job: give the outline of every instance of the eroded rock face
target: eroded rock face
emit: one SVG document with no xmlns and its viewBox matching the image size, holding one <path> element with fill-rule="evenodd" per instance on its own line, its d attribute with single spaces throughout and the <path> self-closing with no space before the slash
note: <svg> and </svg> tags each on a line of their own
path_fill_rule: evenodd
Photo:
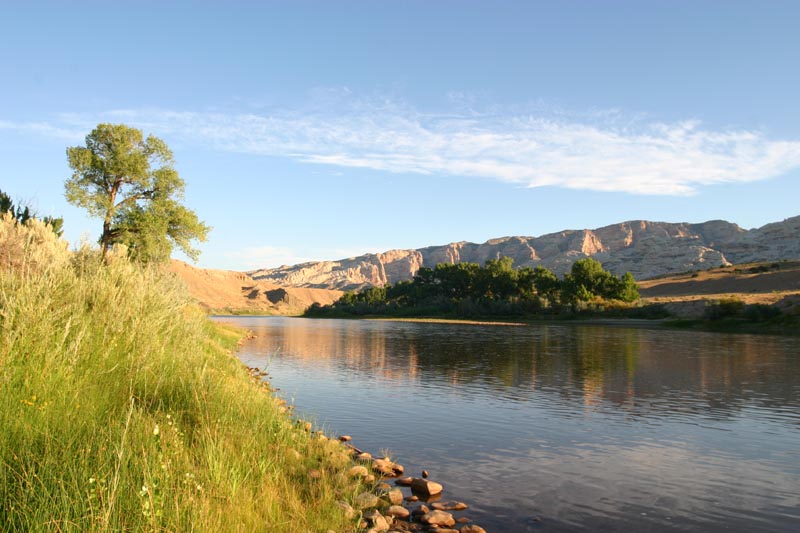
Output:
<svg viewBox="0 0 800 533">
<path fill-rule="evenodd" d="M 461 242 L 412 250 L 396 250 L 333 261 L 314 262 L 250 272 L 251 278 L 284 286 L 353 290 L 411 279 L 421 266 L 432 268 L 439 263 L 473 262 L 483 265 L 487 260 L 505 256 L 513 258 L 515 266 L 544 266 L 562 276 L 576 260 L 592 256 L 617 275 L 630 272 L 639 280 L 661 275 L 738 263 L 800 258 L 800 216 L 747 231 L 729 222 L 718 220 L 696 224 L 641 221 L 629 221 L 592 230 L 569 230 L 536 237 L 506 237 L 490 240 L 481 244 Z"/>
</svg>

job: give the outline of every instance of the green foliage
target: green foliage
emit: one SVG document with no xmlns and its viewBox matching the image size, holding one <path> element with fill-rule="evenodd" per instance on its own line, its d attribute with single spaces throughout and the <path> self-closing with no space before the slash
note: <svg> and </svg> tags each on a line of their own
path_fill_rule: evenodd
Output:
<svg viewBox="0 0 800 533">
<path fill-rule="evenodd" d="M 627 302 L 632 302 L 639 299 L 638 287 L 632 275 L 628 272 L 619 279 L 611 273 L 603 269 L 602 264 L 593 258 L 584 258 L 573 263 L 570 271 L 565 277 L 563 287 L 564 300 L 573 304 L 577 302 L 587 302 L 595 299 L 616 300 Z"/>
<path fill-rule="evenodd" d="M 0 189 L 0 215 L 8 213 L 20 224 L 24 224 L 33 219 L 39 219 L 52 230 L 54 234 L 60 237 L 63 233 L 63 219 L 46 216 L 42 217 L 38 216 L 28 205 L 19 205 L 15 206 L 11 198 Z"/>
<path fill-rule="evenodd" d="M 192 303 L 181 283 L 162 269 L 139 265 L 111 252 L 104 266 L 93 250 L 69 253 L 65 245 L 37 220 L 22 226 L 7 216 L 0 221 L 0 531 L 317 531 L 356 529 L 355 519 L 347 519 L 335 501 L 350 500 L 365 488 L 344 474 L 352 464 L 340 443 L 321 439 L 295 426 L 262 383 L 250 379 L 243 365 L 231 354 L 241 333 L 213 326 Z M 312 469 L 322 475 L 318 480 L 310 476 Z"/>
<path fill-rule="evenodd" d="M 515 315 L 559 313 L 561 303 L 571 303 L 571 311 L 602 311 L 610 300 L 624 302 L 622 306 L 628 313 L 629 303 L 639 299 L 638 288 L 632 275 L 627 274 L 619 278 L 604 270 L 598 261 L 582 259 L 562 281 L 552 272 L 540 266 L 534 268 L 526 267 L 514 270 L 512 258 L 502 257 L 488 260 L 483 268 L 476 263 L 439 264 L 433 269 L 425 267 L 419 269 L 413 280 L 346 294 L 331 306 L 315 306 L 306 311 L 307 316 L 373 315 L 418 316 L 422 315 L 472 317 L 487 315 Z"/>
<path fill-rule="evenodd" d="M 169 259 L 172 249 L 176 246 L 191 258 L 196 258 L 199 252 L 191 246 L 193 240 L 204 241 L 210 228 L 200 221 L 195 213 L 181 205 L 185 185 L 175 169 L 172 152 L 162 140 L 150 135 L 145 139 L 141 131 L 124 125 L 100 124 L 86 137 L 86 145 L 67 148 L 68 161 L 73 174 L 65 183 L 65 196 L 69 202 L 88 211 L 90 215 L 103 219 L 103 229 L 99 240 L 104 258 L 114 244 L 126 245 L 132 257 L 142 262 L 162 262 Z"/>
</svg>

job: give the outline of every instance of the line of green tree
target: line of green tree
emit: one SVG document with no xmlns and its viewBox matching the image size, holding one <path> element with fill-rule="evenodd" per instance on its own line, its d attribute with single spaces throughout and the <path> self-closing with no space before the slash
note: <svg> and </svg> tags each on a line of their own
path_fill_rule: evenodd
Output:
<svg viewBox="0 0 800 533">
<path fill-rule="evenodd" d="M 502 257 L 487 261 L 483 267 L 476 263 L 438 264 L 434 269 L 422 267 L 411 280 L 344 294 L 335 304 L 327 306 L 313 305 L 306 312 L 306 316 L 378 315 L 401 316 L 475 316 L 573 313 L 577 311 L 594 308 L 599 309 L 612 302 L 632 303 L 639 299 L 638 285 L 630 272 L 618 277 L 603 268 L 601 263 L 591 258 L 584 258 L 573 263 L 570 271 L 561 279 L 553 272 L 541 266 L 513 269 L 513 258 Z"/>
</svg>

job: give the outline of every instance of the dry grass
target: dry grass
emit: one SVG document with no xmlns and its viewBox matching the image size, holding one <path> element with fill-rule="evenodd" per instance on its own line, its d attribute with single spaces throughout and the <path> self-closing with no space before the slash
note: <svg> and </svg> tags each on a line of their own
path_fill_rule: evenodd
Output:
<svg viewBox="0 0 800 533">
<path fill-rule="evenodd" d="M 639 282 L 642 299 L 656 303 L 737 298 L 748 304 L 775 304 L 786 298 L 800 298 L 800 261 L 786 261 L 782 262 L 739 265 L 681 274 Z"/>
<path fill-rule="evenodd" d="M 213 326 L 190 300 L 181 282 L 159 270 L 136 267 L 118 256 L 106 266 L 92 250 L 70 253 L 47 229 L 36 223 L 23 227 L 5 219 L 0 222 L 0 504 L 0 530 L 9 531 L 344 531 L 354 527 L 353 519 L 346 519 L 336 500 L 351 500 L 362 488 L 341 473 L 352 463 L 340 444 L 314 436 L 296 427 L 261 384 L 252 380 L 231 352 L 241 333 Z M 323 473 L 318 479 L 309 476 L 310 470 Z"/>
</svg>

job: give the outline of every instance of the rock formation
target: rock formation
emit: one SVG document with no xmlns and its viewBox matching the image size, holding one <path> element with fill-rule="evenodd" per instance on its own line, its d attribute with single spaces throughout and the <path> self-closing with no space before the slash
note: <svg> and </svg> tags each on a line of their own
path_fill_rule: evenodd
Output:
<svg viewBox="0 0 800 533">
<path fill-rule="evenodd" d="M 213 312 L 288 315 L 297 315 L 302 313 L 306 308 L 314 303 L 329 304 L 337 300 L 342 292 L 319 289 L 283 287 L 272 283 L 255 281 L 245 273 L 239 272 L 196 268 L 181 261 L 172 260 L 168 268 L 183 280 L 191 294 L 203 308 Z"/>
<path fill-rule="evenodd" d="M 492 239 L 484 243 L 459 242 L 410 250 L 395 250 L 333 261 L 312 262 L 250 272 L 253 279 L 282 286 L 352 290 L 411 279 L 420 267 L 434 267 L 439 263 L 473 262 L 483 264 L 489 259 L 505 256 L 513 258 L 515 266 L 543 266 L 561 275 L 569 269 L 573 262 L 584 257 L 595 257 L 607 269 L 619 275 L 629 271 L 639 280 L 667 274 L 739 263 L 800 258 L 800 216 L 747 231 L 735 224 L 719 220 L 696 224 L 640 221 L 629 221 L 592 230 L 569 230 L 536 237 L 507 237 Z"/>
</svg>

